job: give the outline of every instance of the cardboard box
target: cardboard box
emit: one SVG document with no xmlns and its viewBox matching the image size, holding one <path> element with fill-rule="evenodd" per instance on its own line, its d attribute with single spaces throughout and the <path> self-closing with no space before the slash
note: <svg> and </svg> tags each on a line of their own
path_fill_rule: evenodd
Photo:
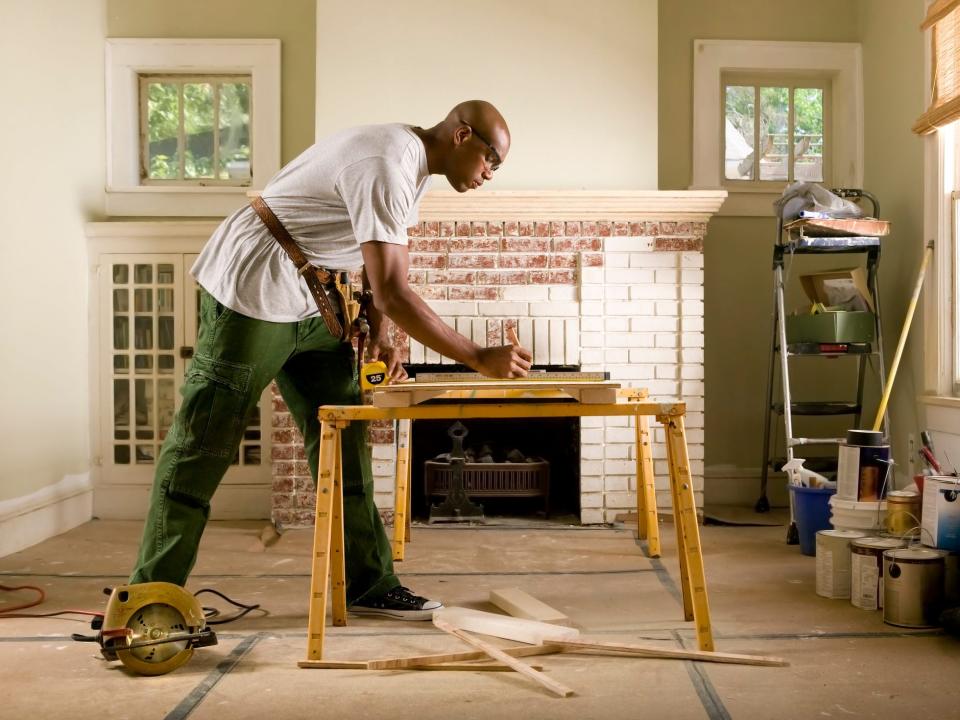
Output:
<svg viewBox="0 0 960 720">
<path fill-rule="evenodd" d="M 863 267 L 855 267 L 799 276 L 801 283 L 811 302 L 820 303 L 828 307 L 840 307 L 845 310 L 855 310 L 876 312 L 867 279 L 867 270 Z"/>
<path fill-rule="evenodd" d="M 793 315 L 786 317 L 786 334 L 788 343 L 865 343 L 873 341 L 875 332 L 875 322 L 873 313 L 862 311 L 830 311 L 825 313 Z"/>
</svg>

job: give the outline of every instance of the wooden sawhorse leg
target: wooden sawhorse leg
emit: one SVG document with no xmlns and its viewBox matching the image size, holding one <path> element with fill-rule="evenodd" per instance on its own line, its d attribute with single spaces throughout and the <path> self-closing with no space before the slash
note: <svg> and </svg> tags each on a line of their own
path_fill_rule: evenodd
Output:
<svg viewBox="0 0 960 720">
<path fill-rule="evenodd" d="M 648 416 L 638 414 L 635 418 L 636 438 L 636 474 L 638 525 L 638 538 L 648 540 L 648 553 L 651 558 L 659 558 L 661 554 L 660 538 L 656 503 L 655 484 Z"/>
<path fill-rule="evenodd" d="M 701 545 L 684 428 L 683 416 L 663 416 L 658 418 L 665 428 L 667 453 L 670 470 L 670 482 L 674 512 L 674 521 L 677 527 L 678 549 L 685 619 L 694 621 L 699 650 L 714 651 L 714 646 L 711 628 Z"/>
<path fill-rule="evenodd" d="M 400 561 L 404 560 L 404 542 L 409 542 L 410 504 L 411 454 L 411 437 L 412 421 L 408 419 L 399 419 L 397 423 L 397 450 L 395 488 L 394 528 L 392 545 L 393 561 Z"/>
<path fill-rule="evenodd" d="M 328 583 L 332 575 L 333 624 L 339 626 L 346 626 L 346 606 L 342 479 L 341 446 L 341 431 L 348 423 L 342 420 L 332 423 L 323 421 L 321 425 L 317 488 L 317 500 L 308 622 L 307 662 L 322 660 L 325 628 Z"/>
</svg>

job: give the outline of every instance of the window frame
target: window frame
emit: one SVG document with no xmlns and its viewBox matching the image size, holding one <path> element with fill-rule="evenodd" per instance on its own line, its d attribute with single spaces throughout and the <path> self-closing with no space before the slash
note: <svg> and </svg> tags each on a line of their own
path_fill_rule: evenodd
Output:
<svg viewBox="0 0 960 720">
<path fill-rule="evenodd" d="M 275 39 L 203 39 L 112 38 L 105 41 L 107 153 L 106 212 L 118 216 L 216 216 L 228 214 L 246 202 L 246 192 L 251 189 L 262 189 L 270 178 L 279 171 L 281 159 L 280 106 L 280 41 Z M 249 185 L 196 185 L 144 184 L 141 180 L 140 77 L 144 74 L 196 75 L 251 75 L 251 118 L 252 176 Z"/>
<path fill-rule="evenodd" d="M 820 89 L 823 94 L 823 139 L 822 168 L 823 180 L 818 181 L 828 187 L 832 187 L 831 175 L 832 145 L 832 105 L 831 98 L 832 78 L 826 73 L 776 72 L 766 73 L 725 71 L 721 73 L 720 112 L 721 129 L 720 142 L 721 182 L 724 187 L 735 192 L 750 189 L 781 192 L 784 186 L 794 181 L 795 175 L 794 141 L 789 142 L 788 180 L 737 179 L 726 177 L 726 88 L 731 87 L 752 87 L 755 91 L 755 98 L 759 96 L 760 89 L 770 87 L 787 87 L 792 99 L 797 89 Z M 791 139 L 795 132 L 795 115 L 792 109 L 795 105 L 791 100 L 788 118 Z M 754 127 L 754 145 L 758 142 L 759 127 L 757 122 L 755 106 Z M 755 169 L 760 167 L 755 160 Z"/>
<path fill-rule="evenodd" d="M 722 77 L 724 73 L 788 73 L 816 74 L 830 77 L 832 157 L 828 176 L 832 186 L 862 187 L 864 159 L 863 140 L 863 95 L 862 52 L 859 43 L 841 43 L 711 40 L 696 39 L 694 43 L 694 86 L 692 131 L 693 171 L 691 190 L 727 189 L 730 195 L 718 214 L 733 216 L 771 216 L 771 203 L 781 194 L 787 182 L 781 182 L 772 187 L 742 187 L 726 186 L 723 181 L 722 143 L 719 129 L 723 129 Z"/>
</svg>

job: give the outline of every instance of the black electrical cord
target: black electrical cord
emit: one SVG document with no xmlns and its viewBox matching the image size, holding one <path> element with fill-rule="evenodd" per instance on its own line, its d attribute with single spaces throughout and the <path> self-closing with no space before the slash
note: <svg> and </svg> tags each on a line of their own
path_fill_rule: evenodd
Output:
<svg viewBox="0 0 960 720">
<path fill-rule="evenodd" d="M 203 607 L 204 615 L 208 625 L 225 624 L 236 620 L 244 616 L 254 610 L 260 609 L 260 604 L 247 605 L 234 601 L 230 598 L 219 591 L 209 588 L 204 588 L 194 593 L 195 598 L 203 593 L 211 593 L 216 595 L 225 600 L 236 607 L 244 609 L 242 611 L 223 619 L 217 620 L 211 619 L 219 616 L 219 609 L 213 608 Z"/>
</svg>

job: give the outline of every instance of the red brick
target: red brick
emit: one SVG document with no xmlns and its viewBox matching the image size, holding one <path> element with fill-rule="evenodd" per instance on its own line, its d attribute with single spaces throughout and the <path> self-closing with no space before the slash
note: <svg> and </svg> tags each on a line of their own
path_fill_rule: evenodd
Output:
<svg viewBox="0 0 960 720">
<path fill-rule="evenodd" d="M 654 245 L 654 251 L 670 251 L 699 252 L 703 252 L 703 240 L 700 238 L 656 238 Z"/>
<path fill-rule="evenodd" d="M 273 416 L 273 427 L 275 428 L 296 427 L 292 417 L 292 415 L 288 412 L 280 412 L 274 411 Z"/>
<path fill-rule="evenodd" d="M 509 330 L 511 329 L 515 332 L 517 332 L 519 323 L 516 319 L 511 318 L 509 319 L 505 319 L 503 325 L 504 337 L 506 338 Z"/>
<path fill-rule="evenodd" d="M 294 490 L 295 484 L 295 480 L 291 477 L 274 477 L 272 483 L 272 494 L 279 494 L 290 493 Z"/>
<path fill-rule="evenodd" d="M 597 234 L 601 237 L 608 237 L 612 235 L 612 223 L 608 222 L 599 222 L 597 225 Z"/>
<path fill-rule="evenodd" d="M 407 228 L 407 234 L 409 238 L 421 237 L 422 233 L 422 228 L 420 224 L 418 224 Z"/>
<path fill-rule="evenodd" d="M 635 237 L 644 235 L 645 226 L 644 222 L 630 222 L 630 235 Z"/>
<path fill-rule="evenodd" d="M 303 493 L 314 494 L 315 490 L 312 477 L 306 476 L 304 477 L 297 477 L 295 481 L 295 491 L 298 493 Z"/>
<path fill-rule="evenodd" d="M 471 235 L 475 237 L 481 237 L 486 236 L 487 232 L 487 222 L 471 222 Z"/>
<path fill-rule="evenodd" d="M 558 252 L 593 251 L 600 251 L 602 248 L 602 241 L 598 238 L 594 237 L 590 238 L 584 237 L 583 238 L 563 239 L 554 239 L 553 244 L 553 251 Z"/>
<path fill-rule="evenodd" d="M 550 267 L 555 268 L 576 268 L 578 255 L 574 254 L 564 254 L 558 253 L 550 256 Z"/>
<path fill-rule="evenodd" d="M 491 222 L 487 224 L 487 236 L 499 236 L 503 234 L 503 223 L 498 223 Z"/>
<path fill-rule="evenodd" d="M 444 221 L 440 223 L 439 231 L 440 237 L 451 237 L 455 234 L 455 230 L 456 226 L 454 222 L 450 221 Z"/>
<path fill-rule="evenodd" d="M 282 494 L 274 491 L 271 496 L 271 505 L 273 510 L 284 509 L 288 509 L 294 507 L 294 497 L 293 493 L 284 493 Z"/>
<path fill-rule="evenodd" d="M 517 235 L 521 237 L 530 237 L 534 235 L 534 223 L 531 221 L 522 221 L 518 223 L 518 231 Z"/>
<path fill-rule="evenodd" d="M 515 221 L 508 221 L 504 223 L 503 232 L 503 236 L 519 236 L 519 223 Z"/>
<path fill-rule="evenodd" d="M 446 267 L 447 256 L 443 254 L 410 254 L 410 267 L 441 268 Z"/>
<path fill-rule="evenodd" d="M 296 493 L 294 503 L 296 507 L 314 512 L 316 507 L 316 495 L 313 491 L 309 493 Z"/>
<path fill-rule="evenodd" d="M 580 222 L 573 222 L 569 221 L 565 223 L 565 228 L 564 233 L 566 236 L 577 237 L 581 235 L 581 226 Z"/>
<path fill-rule="evenodd" d="M 550 239 L 517 239 L 505 238 L 500 241 L 500 247 L 503 252 L 549 252 L 551 243 Z"/>
<path fill-rule="evenodd" d="M 581 234 L 584 235 L 598 235 L 598 224 L 593 221 L 585 221 L 582 223 Z"/>
<path fill-rule="evenodd" d="M 613 223 L 613 236 L 625 236 L 629 235 L 629 223 L 622 221 L 618 221 Z"/>
<path fill-rule="evenodd" d="M 308 461 L 306 460 L 297 460 L 294 465 L 295 469 L 295 475 L 301 477 L 306 477 L 312 480 L 312 477 Z"/>
<path fill-rule="evenodd" d="M 292 460 L 295 458 L 296 450 L 296 446 L 292 445 L 273 445 L 271 449 L 271 460 Z"/>
<path fill-rule="evenodd" d="M 414 285 L 417 284 L 425 284 L 427 281 L 427 272 L 423 271 L 408 271 L 408 284 Z"/>
<path fill-rule="evenodd" d="M 572 284 L 576 284 L 576 271 L 571 269 L 572 270 L 560 270 L 550 271 L 549 276 L 549 282 L 553 284 L 564 284 L 568 285 Z"/>
<path fill-rule="evenodd" d="M 645 222 L 645 235 L 655 237 L 660 235 L 660 224 L 657 222 Z"/>
<path fill-rule="evenodd" d="M 447 251 L 447 241 L 442 239 L 434 238 L 419 238 L 409 241 L 409 253 L 443 253 Z"/>
<path fill-rule="evenodd" d="M 444 282 L 448 284 L 467 285 L 476 284 L 478 272 L 470 270 L 447 270 Z"/>
<path fill-rule="evenodd" d="M 301 441 L 300 433 L 294 429 L 290 428 L 283 428 L 272 431 L 272 442 L 275 444 L 291 444 L 295 442 Z"/>
<path fill-rule="evenodd" d="M 395 441 L 394 434 L 394 430 L 392 429 L 371 429 L 369 434 L 370 440 L 373 444 L 393 444 Z"/>
<path fill-rule="evenodd" d="M 583 267 L 603 267 L 603 255 L 598 253 L 583 253 L 581 256 L 581 263 Z"/>
<path fill-rule="evenodd" d="M 283 412 L 287 412 L 288 408 L 283 400 L 282 396 L 277 395 L 272 397 L 272 408 L 274 413 Z"/>
<path fill-rule="evenodd" d="M 440 225 L 438 221 L 428 221 L 423 223 L 423 237 L 439 237 L 439 225 Z"/>
<path fill-rule="evenodd" d="M 450 300 L 495 300 L 499 299 L 499 292 L 497 287 L 487 286 L 457 286 L 453 285 L 448 288 L 448 295 Z"/>
<path fill-rule="evenodd" d="M 273 507 L 271 511 L 271 520 L 276 524 L 287 527 L 295 527 L 293 520 L 293 511 L 287 508 L 281 508 Z"/>
<path fill-rule="evenodd" d="M 284 477 L 293 476 L 295 473 L 295 463 L 291 461 L 274 461 L 272 464 L 272 477 Z"/>
<path fill-rule="evenodd" d="M 677 235 L 684 236 L 693 235 L 691 223 L 687 222 L 679 222 L 676 226 L 675 232 Z"/>
<path fill-rule="evenodd" d="M 551 234 L 551 228 L 549 222 L 539 222 L 539 221 L 535 223 L 535 236 L 540 237 L 549 237 Z"/>
<path fill-rule="evenodd" d="M 554 237 L 562 237 L 565 233 L 565 223 L 561 221 L 550 221 L 550 235 Z"/>
<path fill-rule="evenodd" d="M 464 252 L 497 252 L 501 241 L 497 238 L 484 238 L 476 238 L 454 239 L 449 242 L 449 253 Z"/>
<path fill-rule="evenodd" d="M 489 254 L 467 254 L 463 255 L 452 255 L 448 256 L 448 267 L 453 268 L 483 268 L 488 269 L 496 267 L 496 258 Z"/>
<path fill-rule="evenodd" d="M 516 285 L 525 284 L 528 280 L 526 271 L 500 271 L 498 283 L 504 285 Z"/>
<path fill-rule="evenodd" d="M 501 320 L 493 319 L 488 319 L 486 325 L 486 330 L 487 346 L 498 346 L 504 343 L 503 329 Z"/>
<path fill-rule="evenodd" d="M 548 254 L 529 254 L 509 253 L 500 256 L 500 264 L 501 268 L 545 268 L 548 264 Z"/>
<path fill-rule="evenodd" d="M 429 270 L 427 274 L 426 284 L 435 285 L 442 285 L 447 283 L 447 279 L 450 271 L 446 270 Z"/>
<path fill-rule="evenodd" d="M 471 232 L 471 227 L 469 222 L 463 221 L 457 221 L 455 224 L 455 235 L 459 237 L 466 237 L 470 236 Z"/>
<path fill-rule="evenodd" d="M 660 222 L 660 235 L 672 235 L 676 234 L 677 223 L 670 221 Z"/>
<path fill-rule="evenodd" d="M 447 289 L 445 285 L 437 286 L 430 285 L 420 286 L 419 285 L 412 288 L 419 297 L 425 300 L 443 300 L 447 299 Z"/>
</svg>

